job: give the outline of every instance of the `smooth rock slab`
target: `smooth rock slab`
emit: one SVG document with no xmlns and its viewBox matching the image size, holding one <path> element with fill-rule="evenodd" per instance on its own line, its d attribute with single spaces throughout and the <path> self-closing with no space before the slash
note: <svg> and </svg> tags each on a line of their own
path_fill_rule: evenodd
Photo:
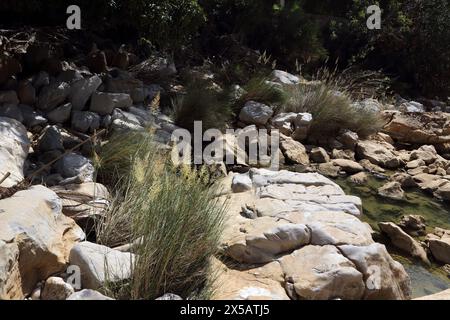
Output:
<svg viewBox="0 0 450 320">
<path fill-rule="evenodd" d="M 107 282 L 114 282 L 129 279 L 131 275 L 131 269 L 134 262 L 135 256 L 134 254 L 122 252 L 104 246 L 89 242 L 81 242 L 73 247 L 70 253 L 69 264 L 78 266 L 81 271 L 81 275 L 82 287 L 86 289 L 97 289 Z"/>
<path fill-rule="evenodd" d="M 332 246 L 314 246 L 310 245 L 294 252 L 280 259 L 281 266 L 285 276 L 286 284 L 286 288 L 292 298 L 296 298 L 302 300 L 319 300 L 342 299 L 349 300 L 362 298 L 364 293 L 365 287 L 362 274 L 356 269 L 354 264 L 340 253 L 336 247 Z"/>
</svg>

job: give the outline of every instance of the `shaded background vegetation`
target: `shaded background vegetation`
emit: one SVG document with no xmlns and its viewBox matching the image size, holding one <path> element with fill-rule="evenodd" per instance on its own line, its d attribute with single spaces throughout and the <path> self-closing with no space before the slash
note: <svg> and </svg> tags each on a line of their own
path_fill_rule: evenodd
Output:
<svg viewBox="0 0 450 320">
<path fill-rule="evenodd" d="M 301 66 L 305 73 L 327 61 L 333 62 L 338 61 L 341 68 L 356 64 L 371 69 L 381 69 L 397 78 L 411 93 L 445 97 L 450 94 L 450 0 L 358 0 L 286 0 L 286 7 L 280 8 L 279 1 L 225 0 L 69 0 L 2 0 L 0 4 L 0 21 L 4 26 L 17 25 L 57 25 L 66 23 L 65 8 L 71 4 L 78 4 L 82 9 L 84 28 L 91 29 L 122 42 L 136 41 L 143 37 L 149 40 L 156 48 L 169 50 L 181 56 L 182 48 L 192 47 L 196 53 L 202 53 L 205 57 L 219 53 L 218 48 L 227 44 L 219 40 L 225 35 L 232 34 L 242 43 L 260 51 L 266 51 L 283 68 L 292 70 Z M 379 4 L 383 11 L 382 30 L 367 30 L 365 9 L 371 4 Z"/>
</svg>

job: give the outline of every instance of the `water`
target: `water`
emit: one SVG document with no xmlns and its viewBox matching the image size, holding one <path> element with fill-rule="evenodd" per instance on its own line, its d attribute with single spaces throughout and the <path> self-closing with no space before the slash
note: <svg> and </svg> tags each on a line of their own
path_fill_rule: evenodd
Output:
<svg viewBox="0 0 450 320">
<path fill-rule="evenodd" d="M 383 221 L 398 222 L 402 216 L 411 214 L 420 215 L 425 218 L 427 226 L 427 233 L 431 233 L 435 227 L 440 227 L 446 229 L 450 229 L 450 206 L 447 205 L 425 194 L 420 189 L 405 193 L 406 199 L 399 201 L 391 200 L 378 196 L 377 189 L 383 185 L 386 181 L 378 180 L 371 176 L 366 185 L 356 185 L 343 178 L 340 178 L 335 180 L 343 189 L 348 194 L 355 195 L 361 198 L 363 202 L 363 215 L 362 220 L 370 224 L 375 231 L 379 231 L 377 223 Z M 450 280 L 439 265 L 434 264 L 430 267 L 424 265 L 403 255 L 392 247 L 387 246 L 393 257 L 404 265 L 405 269 L 411 277 L 413 293 L 413 297 L 418 297 L 435 293 L 450 288 Z M 380 242 L 386 241 L 379 235 L 375 235 L 376 240 Z"/>
</svg>

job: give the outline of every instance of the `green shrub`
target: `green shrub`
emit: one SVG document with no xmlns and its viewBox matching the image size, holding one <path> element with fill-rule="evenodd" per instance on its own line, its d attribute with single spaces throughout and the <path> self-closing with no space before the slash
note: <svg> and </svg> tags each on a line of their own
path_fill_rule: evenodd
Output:
<svg viewBox="0 0 450 320">
<path fill-rule="evenodd" d="M 370 111 L 364 111 L 353 107 L 352 102 L 348 95 L 345 91 L 337 91 L 335 87 L 325 82 L 319 82 L 311 84 L 302 84 L 291 86 L 286 89 L 289 94 L 289 99 L 279 111 L 286 112 L 307 112 L 312 114 L 313 120 L 310 131 L 312 137 L 329 136 L 334 136 L 342 129 L 348 129 L 356 132 L 363 137 L 375 132 L 381 128 L 381 120 L 378 114 Z"/>
<path fill-rule="evenodd" d="M 224 129 L 227 122 L 231 119 L 232 111 L 230 104 L 229 97 L 227 92 L 219 92 L 214 88 L 211 87 L 209 82 L 205 81 L 195 81 L 187 86 L 185 94 L 179 95 L 172 100 L 173 117 L 175 124 L 192 132 L 194 127 L 194 121 L 202 121 L 202 128 L 206 130 L 211 128 Z"/>
<path fill-rule="evenodd" d="M 125 157 L 119 163 L 131 164 L 130 170 L 121 180 L 116 189 L 116 197 L 99 227 L 97 235 L 99 242 L 109 245 L 123 245 L 138 240 L 132 251 L 138 255 L 132 269 L 132 276 L 129 282 L 120 284 L 107 284 L 104 290 L 118 298 L 127 299 L 153 299 L 167 292 L 176 293 L 185 298 L 207 297 L 211 284 L 210 258 L 216 253 L 223 226 L 224 206 L 214 198 L 215 189 L 205 184 L 205 178 L 202 173 L 188 168 L 177 170 L 148 142 L 148 136 L 140 139 L 140 148 L 130 157 Z"/>
</svg>

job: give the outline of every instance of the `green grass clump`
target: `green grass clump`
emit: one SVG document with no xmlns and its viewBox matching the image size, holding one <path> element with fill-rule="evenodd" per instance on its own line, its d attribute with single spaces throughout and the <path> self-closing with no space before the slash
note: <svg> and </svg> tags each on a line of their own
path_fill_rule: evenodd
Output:
<svg viewBox="0 0 450 320">
<path fill-rule="evenodd" d="M 142 138 L 139 149 L 132 156 L 123 158 L 122 163 L 128 163 L 130 169 L 127 175 L 121 179 L 117 189 L 116 198 L 98 231 L 99 242 L 109 245 L 120 245 L 136 241 L 133 251 L 138 257 L 133 266 L 132 277 L 126 285 L 104 288 L 117 297 L 133 299 L 153 299 L 167 292 L 178 294 L 184 298 L 207 297 L 212 285 L 211 276 L 210 259 L 217 251 L 223 227 L 224 207 L 214 196 L 216 190 L 205 183 L 203 171 L 197 171 L 189 167 L 181 168 L 174 168 L 167 158 L 156 151 L 146 138 Z"/>
</svg>

